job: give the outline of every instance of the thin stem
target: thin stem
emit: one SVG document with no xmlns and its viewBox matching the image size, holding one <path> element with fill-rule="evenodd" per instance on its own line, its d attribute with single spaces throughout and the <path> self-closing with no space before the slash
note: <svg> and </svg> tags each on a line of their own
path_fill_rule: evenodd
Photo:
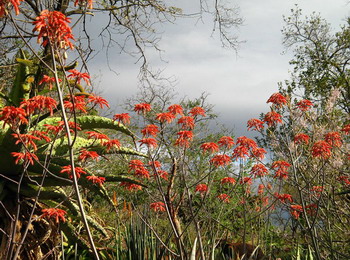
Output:
<svg viewBox="0 0 350 260">
<path fill-rule="evenodd" d="M 73 185 L 77 198 L 77 200 L 81 216 L 87 233 L 91 248 L 93 251 L 94 256 L 96 260 L 99 260 L 99 256 L 92 237 L 85 213 L 79 189 L 77 177 L 75 173 L 74 162 L 74 156 L 73 143 L 71 135 L 67 117 L 64 106 L 62 89 L 61 89 L 57 73 L 56 63 L 54 55 L 54 51 L 52 46 L 50 46 L 51 50 L 51 54 L 53 65 L 54 75 L 56 83 L 59 101 L 62 108 L 61 110 L 62 114 L 63 121 L 65 126 L 67 135 L 69 150 L 69 156 L 71 165 L 73 181 Z"/>
</svg>

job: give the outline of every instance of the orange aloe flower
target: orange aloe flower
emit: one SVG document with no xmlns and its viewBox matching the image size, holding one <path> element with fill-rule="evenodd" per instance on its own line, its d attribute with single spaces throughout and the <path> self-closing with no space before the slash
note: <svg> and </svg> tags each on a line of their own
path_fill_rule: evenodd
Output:
<svg viewBox="0 0 350 260">
<path fill-rule="evenodd" d="M 287 100 L 286 97 L 281 94 L 282 93 L 277 92 L 277 93 L 272 94 L 269 99 L 268 99 L 266 103 L 272 103 L 278 107 L 280 107 L 286 104 L 287 104 Z"/>
<path fill-rule="evenodd" d="M 218 142 L 219 146 L 224 147 L 228 149 L 229 149 L 234 145 L 234 141 L 232 137 L 228 136 L 224 136 L 220 138 Z"/>
<path fill-rule="evenodd" d="M 159 131 L 158 128 L 158 126 L 151 124 L 152 125 L 147 125 L 143 130 L 142 128 L 141 132 L 143 135 L 144 136 L 156 136 Z"/>
<path fill-rule="evenodd" d="M 127 113 L 123 113 L 119 114 L 116 114 L 113 116 L 113 120 L 120 122 L 122 122 L 124 124 L 130 124 L 130 118 L 131 118 L 129 114 Z"/>
<path fill-rule="evenodd" d="M 195 116 L 200 115 L 204 117 L 206 116 L 205 111 L 202 107 L 196 107 L 192 108 L 190 112 L 188 113 L 194 117 Z"/>
<path fill-rule="evenodd" d="M 205 184 L 198 184 L 197 186 L 196 184 L 195 192 L 198 192 L 202 194 L 206 193 L 208 190 L 208 186 Z"/>
<path fill-rule="evenodd" d="M 48 208 L 46 209 L 42 209 L 42 217 L 48 218 L 48 219 L 52 218 L 56 220 L 56 223 L 59 223 L 59 221 L 63 221 L 64 222 L 66 221 L 65 216 L 67 213 L 66 211 L 58 208 Z"/>
<path fill-rule="evenodd" d="M 219 148 L 217 144 L 213 142 L 206 142 L 208 143 L 204 143 L 199 147 L 205 152 L 214 153 L 219 151 Z"/>
<path fill-rule="evenodd" d="M 70 19 L 66 17 L 63 13 L 56 11 L 43 10 L 33 23 L 35 26 L 33 30 L 39 32 L 38 39 L 38 43 L 43 39 L 42 45 L 45 47 L 48 43 L 54 44 L 59 48 L 65 48 L 69 47 L 69 48 L 73 49 L 73 45 L 70 40 L 74 40 L 73 33 L 72 35 L 72 30 L 69 25 Z"/>
<path fill-rule="evenodd" d="M 151 209 L 156 212 L 164 212 L 166 211 L 165 206 L 166 205 L 162 202 L 153 202 L 155 203 L 151 203 L 150 206 Z"/>
<path fill-rule="evenodd" d="M 176 115 L 178 114 L 183 115 L 183 110 L 182 106 L 177 104 L 174 104 L 168 107 L 168 111 L 173 114 Z"/>
<path fill-rule="evenodd" d="M 151 111 L 151 105 L 147 103 L 139 103 L 141 104 L 136 104 L 134 107 L 134 111 L 140 114 L 140 113 L 145 114 L 147 112 Z"/>
</svg>

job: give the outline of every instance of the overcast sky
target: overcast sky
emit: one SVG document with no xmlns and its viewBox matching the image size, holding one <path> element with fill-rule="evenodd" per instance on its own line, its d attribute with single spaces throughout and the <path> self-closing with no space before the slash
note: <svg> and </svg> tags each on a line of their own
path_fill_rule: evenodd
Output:
<svg viewBox="0 0 350 260">
<path fill-rule="evenodd" d="M 195 20 L 178 20 L 174 23 L 163 26 L 163 34 L 159 45 L 164 51 L 162 56 L 165 61 L 161 61 L 158 55 L 151 55 L 148 60 L 153 68 L 164 69 L 165 75 L 173 76 L 177 79 L 176 90 L 181 96 L 197 97 L 203 92 L 210 93 L 209 102 L 215 105 L 215 111 L 219 113 L 221 121 L 228 127 L 234 130 L 237 136 L 244 135 L 247 120 L 269 110 L 265 100 L 273 93 L 277 91 L 277 83 L 289 78 L 289 72 L 291 68 L 288 63 L 292 56 L 290 52 L 282 56 L 283 51 L 281 30 L 283 26 L 283 15 L 290 15 L 290 10 L 296 3 L 302 9 L 305 16 L 315 11 L 320 13 L 332 26 L 336 31 L 343 24 L 350 10 L 346 0 L 247 0 L 231 1 L 226 2 L 239 5 L 241 15 L 244 20 L 244 25 L 240 27 L 238 32 L 240 40 L 244 41 L 237 53 L 227 49 L 223 49 L 217 36 L 212 36 L 212 17 L 205 17 L 205 23 Z M 118 74 L 109 70 L 103 53 L 90 63 L 91 74 L 102 75 L 99 79 L 102 93 L 114 107 L 128 97 L 135 94 L 138 88 L 137 76 L 140 64 L 135 64 L 136 60 L 125 55 L 120 56 L 117 51 L 110 54 L 110 65 Z M 197 6 L 191 4 L 190 0 L 176 2 L 187 11 L 191 11 Z M 181 6 L 181 2 L 187 3 Z"/>
</svg>

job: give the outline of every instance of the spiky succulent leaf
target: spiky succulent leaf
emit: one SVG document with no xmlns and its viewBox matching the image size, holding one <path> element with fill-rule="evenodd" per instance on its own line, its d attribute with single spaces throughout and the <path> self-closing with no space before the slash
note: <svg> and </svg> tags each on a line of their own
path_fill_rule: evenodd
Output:
<svg viewBox="0 0 350 260">
<path fill-rule="evenodd" d="M 92 115 L 88 115 L 84 116 L 78 116 L 76 119 L 76 123 L 79 124 L 80 128 L 83 130 L 104 129 L 109 129 L 118 131 L 128 135 L 132 137 L 134 137 L 134 135 L 127 127 L 120 123 L 116 122 L 111 119 L 104 117 Z M 55 125 L 59 124 L 57 123 L 62 120 L 60 117 L 51 117 L 43 120 L 36 126 L 39 128 L 44 129 L 44 124 Z"/>
<path fill-rule="evenodd" d="M 21 62 L 22 63 L 18 63 L 17 71 L 14 82 L 12 89 L 11 87 L 11 91 L 9 94 L 9 99 L 11 100 L 12 104 L 8 104 L 8 105 L 12 105 L 19 106 L 20 102 L 24 99 L 27 99 L 29 96 L 30 87 L 30 83 L 27 81 L 27 77 L 30 73 L 29 68 L 25 63 Z M 20 56 L 22 60 L 26 59 L 25 55 L 23 51 L 20 51 Z"/>
<path fill-rule="evenodd" d="M 129 148 L 123 147 L 115 148 L 108 151 L 100 142 L 92 139 L 88 139 L 78 136 L 74 138 L 74 143 L 73 148 L 76 152 L 82 149 L 87 149 L 91 151 L 95 151 L 102 155 L 111 154 L 125 154 L 146 157 L 147 155 Z M 68 141 L 66 137 L 62 137 L 57 139 L 53 145 L 53 148 L 51 154 L 53 156 L 64 156 L 69 154 L 69 148 Z M 39 147 L 39 152 L 43 153 L 47 150 L 51 150 L 51 144 L 45 143 Z"/>
</svg>

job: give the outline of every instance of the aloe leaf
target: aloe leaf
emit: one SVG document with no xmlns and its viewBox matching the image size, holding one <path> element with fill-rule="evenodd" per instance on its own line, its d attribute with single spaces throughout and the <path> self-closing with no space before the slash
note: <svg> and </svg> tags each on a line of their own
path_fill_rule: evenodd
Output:
<svg viewBox="0 0 350 260">
<path fill-rule="evenodd" d="M 20 62 L 17 66 L 17 71 L 14 82 L 13 86 L 9 94 L 9 98 L 15 106 L 19 106 L 20 102 L 24 99 L 26 99 L 29 97 L 30 85 L 31 83 L 27 82 L 27 76 L 29 73 L 29 67 L 24 62 Z M 25 54 L 21 49 L 20 51 L 20 56 L 22 60 L 26 60 Z"/>
<path fill-rule="evenodd" d="M 9 127 L 10 128 L 8 124 L 4 125 L 4 122 L 2 121 L 0 121 L 0 145 L 3 142 L 4 138 L 8 135 L 9 131 Z"/>
<path fill-rule="evenodd" d="M 71 199 L 68 198 L 63 190 L 59 188 L 54 188 L 56 189 L 42 187 L 40 191 L 40 199 L 43 200 L 51 200 L 58 201 L 58 200 L 62 202 L 62 204 L 69 208 L 74 215 L 78 215 L 78 211 L 71 200 Z M 28 197 L 36 197 L 38 193 L 39 187 L 36 185 L 26 184 L 22 184 L 20 191 L 20 194 L 25 196 Z M 16 184 L 8 182 L 6 185 L 9 189 L 15 192 L 19 191 L 18 190 L 18 186 Z"/>
<path fill-rule="evenodd" d="M 62 167 L 58 165 L 52 163 L 47 167 L 51 174 L 58 176 L 59 178 L 52 176 L 48 175 L 45 179 L 43 186 L 45 187 L 64 186 L 68 186 L 72 185 L 71 180 L 67 178 L 61 173 Z M 114 205 L 111 198 L 105 188 L 102 186 L 94 184 L 90 181 L 85 178 L 86 176 L 93 175 L 89 171 L 85 171 L 89 174 L 83 176 L 78 180 L 78 184 L 94 193 L 95 194 L 100 196 L 108 201 L 112 205 Z M 37 183 L 41 183 L 42 177 L 41 175 L 43 170 L 41 166 L 37 164 L 34 165 L 30 166 L 29 165 L 28 170 L 36 175 L 31 174 L 30 178 L 27 180 L 36 181 Z M 106 176 L 106 182 L 128 182 L 133 183 L 144 186 L 146 186 L 136 180 L 126 176 Z M 60 161 L 65 164 L 61 165 L 69 165 L 69 161 L 65 160 L 66 164 L 63 159 Z"/>
<path fill-rule="evenodd" d="M 89 250 L 89 242 L 84 239 L 81 237 L 77 236 L 76 231 L 76 227 L 70 223 L 69 222 L 65 222 L 60 224 L 60 227 L 69 242 L 68 244 L 71 245 L 78 244 L 80 248 L 87 250 Z"/>
<path fill-rule="evenodd" d="M 116 148 L 109 151 L 103 146 L 99 142 L 92 139 L 88 139 L 78 136 L 74 138 L 74 143 L 73 147 L 75 151 L 79 151 L 81 149 L 87 149 L 91 151 L 95 151 L 102 155 L 111 154 L 123 154 L 134 155 L 138 156 L 147 157 L 144 153 L 139 152 L 129 148 L 123 147 Z M 66 137 L 61 137 L 55 141 L 51 156 L 63 156 L 68 154 L 69 148 L 68 141 Z M 39 151 L 43 153 L 45 149 L 46 149 L 52 144 L 47 144 L 40 146 Z"/>
<path fill-rule="evenodd" d="M 63 203 L 63 204 L 68 207 L 71 212 L 73 212 L 74 215 L 72 217 L 80 221 L 81 219 L 80 211 L 78 206 L 77 204 L 66 197 L 66 195 L 63 189 L 59 189 L 59 190 L 68 201 L 69 199 L 69 204 L 65 203 L 67 204 Z M 87 215 L 86 217 L 89 224 L 93 227 L 104 236 L 107 237 L 108 237 L 108 233 L 107 232 L 96 220 L 91 217 Z M 51 200 L 46 203 L 49 205 L 55 204 L 53 205 L 56 206 L 58 204 L 55 197 L 51 199 L 49 197 L 45 197 L 41 199 L 49 199 Z"/>
<path fill-rule="evenodd" d="M 92 115 L 88 115 L 84 116 L 78 116 L 76 119 L 76 123 L 79 124 L 79 125 L 82 130 L 93 129 L 109 129 L 118 131 L 126 134 L 132 137 L 134 137 L 134 135 L 127 127 L 120 123 L 116 122 L 111 119 L 104 117 Z M 58 122 L 62 120 L 60 117 L 52 117 L 42 120 L 37 126 L 42 128 L 44 124 L 56 125 Z"/>
</svg>

